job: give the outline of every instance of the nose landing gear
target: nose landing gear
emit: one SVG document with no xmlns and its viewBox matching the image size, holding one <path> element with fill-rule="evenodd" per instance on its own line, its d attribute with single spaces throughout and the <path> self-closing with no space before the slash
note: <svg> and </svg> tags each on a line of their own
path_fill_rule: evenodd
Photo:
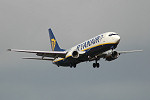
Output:
<svg viewBox="0 0 150 100">
<path fill-rule="evenodd" d="M 101 66 L 99 65 L 101 64 L 97 63 L 97 59 L 96 59 L 94 64 L 93 62 L 93 68 L 99 68 Z"/>
<path fill-rule="evenodd" d="M 93 63 L 93 68 L 99 68 L 100 67 L 99 63 Z"/>
</svg>

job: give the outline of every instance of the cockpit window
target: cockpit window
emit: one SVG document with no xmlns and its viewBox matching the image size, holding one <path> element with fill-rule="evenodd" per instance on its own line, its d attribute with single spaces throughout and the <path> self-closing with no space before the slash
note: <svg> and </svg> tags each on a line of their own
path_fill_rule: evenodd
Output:
<svg viewBox="0 0 150 100">
<path fill-rule="evenodd" d="M 119 35 L 118 34 L 112 33 L 113 34 L 109 34 L 109 36 L 115 35 Z"/>
</svg>

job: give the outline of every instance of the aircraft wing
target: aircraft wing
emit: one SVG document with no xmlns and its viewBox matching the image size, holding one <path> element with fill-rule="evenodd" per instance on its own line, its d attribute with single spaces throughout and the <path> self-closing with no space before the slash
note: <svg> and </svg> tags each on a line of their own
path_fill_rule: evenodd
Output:
<svg viewBox="0 0 150 100">
<path fill-rule="evenodd" d="M 116 51 L 120 54 L 124 54 L 128 53 L 139 52 L 144 51 L 142 50 L 133 50 L 129 51 Z"/>
<path fill-rule="evenodd" d="M 12 49 L 8 49 L 8 51 L 22 52 L 29 53 L 34 53 L 38 56 L 47 57 L 51 57 L 55 58 L 56 57 L 60 57 L 64 58 L 65 57 L 67 52 L 65 51 L 44 51 L 30 50 L 26 50 Z"/>
<path fill-rule="evenodd" d="M 28 59 L 41 60 L 46 60 L 53 61 L 55 59 L 53 58 L 47 58 L 49 59 L 43 58 L 37 58 L 29 57 L 25 57 L 21 59 Z"/>
<path fill-rule="evenodd" d="M 113 51 L 112 50 L 108 50 L 110 51 L 107 51 L 103 53 L 97 55 L 98 59 L 103 58 L 104 58 L 106 57 L 104 56 L 111 55 Z M 119 55 L 124 54 L 131 53 L 144 51 L 142 50 L 132 50 L 128 51 L 116 51 Z M 91 61 L 97 59 L 95 57 L 91 59 Z"/>
</svg>

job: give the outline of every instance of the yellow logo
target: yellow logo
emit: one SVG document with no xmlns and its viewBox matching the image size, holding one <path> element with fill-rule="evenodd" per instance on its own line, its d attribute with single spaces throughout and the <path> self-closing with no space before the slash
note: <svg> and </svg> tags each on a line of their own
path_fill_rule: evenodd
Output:
<svg viewBox="0 0 150 100">
<path fill-rule="evenodd" d="M 52 48 L 53 52 L 56 44 L 56 41 L 53 37 L 53 39 L 51 39 Z"/>
</svg>

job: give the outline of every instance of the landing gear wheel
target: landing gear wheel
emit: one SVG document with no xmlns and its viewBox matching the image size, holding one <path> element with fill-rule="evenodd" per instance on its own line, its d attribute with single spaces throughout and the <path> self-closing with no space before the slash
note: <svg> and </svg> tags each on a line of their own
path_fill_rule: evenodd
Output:
<svg viewBox="0 0 150 100">
<path fill-rule="evenodd" d="M 74 64 L 73 67 L 76 68 L 76 64 Z"/>
<path fill-rule="evenodd" d="M 95 67 L 99 68 L 100 66 L 100 64 L 96 62 L 98 61 L 97 56 L 94 64 L 93 62 L 93 68 L 97 68 Z"/>
<path fill-rule="evenodd" d="M 70 64 L 70 68 L 76 68 L 76 64 Z"/>
<path fill-rule="evenodd" d="M 70 65 L 70 68 L 72 68 L 72 65 Z"/>
<path fill-rule="evenodd" d="M 100 64 L 99 63 L 96 64 L 97 66 L 98 69 L 100 66 Z"/>
<path fill-rule="evenodd" d="M 93 68 L 96 68 L 97 64 L 95 63 L 93 63 Z"/>
<path fill-rule="evenodd" d="M 98 63 L 93 63 L 93 68 L 99 68 L 100 66 L 100 64 Z"/>
</svg>

